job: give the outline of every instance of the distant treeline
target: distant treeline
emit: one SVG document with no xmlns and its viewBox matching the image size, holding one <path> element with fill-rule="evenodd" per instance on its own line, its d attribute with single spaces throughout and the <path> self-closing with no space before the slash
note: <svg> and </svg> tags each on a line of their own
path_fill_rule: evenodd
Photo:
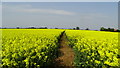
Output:
<svg viewBox="0 0 120 68">
<path fill-rule="evenodd" d="M 48 29 L 48 27 L 26 27 L 22 28 L 18 27 L 14 28 L 8 28 L 4 27 L 0 29 Z M 103 31 L 116 32 L 120 32 L 120 30 L 112 28 L 107 28 L 101 27 L 99 31 Z M 69 28 L 67 29 L 76 30 L 91 30 L 88 28 L 84 29 L 80 29 L 80 27 L 76 27 L 74 28 Z M 49 28 L 52 29 L 65 29 L 63 28 L 58 28 L 54 27 L 56 28 Z M 99 30 L 94 30 L 97 31 Z"/>
<path fill-rule="evenodd" d="M 49 29 L 46 27 L 22 27 L 10 28 L 6 27 L 8 28 L 4 27 L 0 29 Z"/>
<path fill-rule="evenodd" d="M 112 28 L 106 28 L 102 27 L 101 26 L 100 31 L 105 31 L 116 32 L 120 32 L 120 30 Z"/>
<path fill-rule="evenodd" d="M 102 27 L 101 26 L 100 31 L 104 31 L 115 32 L 120 32 L 120 30 L 112 28 L 106 28 Z M 72 29 L 75 30 L 81 30 L 83 29 L 81 29 L 78 27 Z M 90 30 L 89 28 L 88 28 L 84 29 L 83 30 Z M 96 30 L 94 31 L 99 31 L 97 30 Z"/>
</svg>

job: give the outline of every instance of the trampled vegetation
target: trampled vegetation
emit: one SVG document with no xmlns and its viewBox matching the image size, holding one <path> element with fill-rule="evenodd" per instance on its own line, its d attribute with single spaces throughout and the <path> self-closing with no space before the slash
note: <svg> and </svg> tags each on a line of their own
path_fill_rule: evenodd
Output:
<svg viewBox="0 0 120 68">
<path fill-rule="evenodd" d="M 4 67 L 9 68 L 15 67 L 20 68 L 25 67 L 27 68 L 38 67 L 42 68 L 44 66 L 49 66 L 57 56 L 59 45 L 59 41 L 61 33 L 65 30 L 55 29 L 3 29 L 2 32 L 2 59 L 1 58 L 0 60 L 2 60 L 2 64 L 1 66 L 4 68 Z M 90 67 L 104 68 L 113 67 L 119 67 L 118 59 L 120 58 L 120 54 L 118 52 L 118 47 L 119 49 L 118 42 L 118 34 L 116 31 L 115 33 L 111 32 L 97 31 L 77 30 L 67 30 L 65 31 L 69 44 L 69 46 L 74 50 L 75 54 L 74 62 L 74 66 L 81 68 Z"/>
</svg>

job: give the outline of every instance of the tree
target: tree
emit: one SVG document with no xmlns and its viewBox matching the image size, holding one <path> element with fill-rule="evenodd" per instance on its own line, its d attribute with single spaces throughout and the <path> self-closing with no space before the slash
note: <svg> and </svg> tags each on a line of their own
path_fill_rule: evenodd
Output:
<svg viewBox="0 0 120 68">
<path fill-rule="evenodd" d="M 48 29 L 46 26 L 45 29 Z"/>
<path fill-rule="evenodd" d="M 100 31 L 105 31 L 105 29 L 106 28 L 102 27 L 101 26 Z"/>
<path fill-rule="evenodd" d="M 15 27 L 18 29 L 19 29 L 19 27 Z"/>
<path fill-rule="evenodd" d="M 79 30 L 81 28 L 77 27 L 76 26 L 76 30 Z"/>
<path fill-rule="evenodd" d="M 119 28 L 117 31 L 118 32 L 120 32 Z"/>
<path fill-rule="evenodd" d="M 108 28 L 108 31 L 111 31 L 111 28 Z"/>
<path fill-rule="evenodd" d="M 86 28 L 86 30 L 89 30 L 89 28 Z"/>
<path fill-rule="evenodd" d="M 100 31 L 106 31 L 115 32 L 115 29 L 113 28 L 107 28 L 101 27 Z M 117 30 L 116 29 L 116 31 L 117 31 Z"/>
<path fill-rule="evenodd" d="M 75 28 L 72 29 L 75 30 Z"/>
<path fill-rule="evenodd" d="M 59 28 L 54 28 L 57 29 Z"/>
<path fill-rule="evenodd" d="M 29 29 L 37 29 L 34 27 L 29 27 Z"/>
<path fill-rule="evenodd" d="M 114 32 L 114 28 L 110 28 L 110 31 L 113 32 Z"/>
</svg>

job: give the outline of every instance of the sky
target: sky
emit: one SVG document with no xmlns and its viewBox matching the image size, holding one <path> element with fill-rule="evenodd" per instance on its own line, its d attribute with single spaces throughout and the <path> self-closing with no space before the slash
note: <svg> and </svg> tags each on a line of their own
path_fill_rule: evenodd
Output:
<svg viewBox="0 0 120 68">
<path fill-rule="evenodd" d="M 120 0 L 0 0 L 3 2 L 116 2 L 120 1 Z"/>
<path fill-rule="evenodd" d="M 100 27 L 104 27 L 108 28 L 109 27 L 114 28 L 118 28 L 118 3 L 116 2 L 3 2 L 2 5 L 2 27 L 18 27 L 16 26 L 22 27 L 37 26 L 35 27 L 46 26 L 50 28 L 52 27 L 53 28 L 57 27 L 60 28 L 73 28 L 78 26 L 79 27 L 82 29 L 88 28 L 91 29 L 100 29 Z"/>
<path fill-rule="evenodd" d="M 0 28 L 2 25 L 2 3 L 0 1 Z"/>
</svg>

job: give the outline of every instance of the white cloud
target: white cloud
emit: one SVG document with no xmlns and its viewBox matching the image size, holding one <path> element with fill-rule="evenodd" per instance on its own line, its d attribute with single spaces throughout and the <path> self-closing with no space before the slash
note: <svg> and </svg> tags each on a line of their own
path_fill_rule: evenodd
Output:
<svg viewBox="0 0 120 68">
<path fill-rule="evenodd" d="M 38 13 L 47 13 L 54 14 L 67 15 L 75 15 L 75 13 L 63 10 L 51 9 L 24 9 L 20 10 L 17 10 L 23 12 Z"/>
<path fill-rule="evenodd" d="M 22 12 L 33 13 L 45 13 L 49 14 L 47 13 L 52 14 L 66 15 L 75 15 L 76 13 L 64 10 L 58 9 L 46 9 L 36 8 L 32 8 L 32 6 L 30 5 L 16 5 L 18 6 L 14 5 L 8 5 L 10 6 L 6 5 L 8 6 L 4 5 L 4 7 L 3 7 L 5 10 L 6 11 L 18 12 Z"/>
</svg>

